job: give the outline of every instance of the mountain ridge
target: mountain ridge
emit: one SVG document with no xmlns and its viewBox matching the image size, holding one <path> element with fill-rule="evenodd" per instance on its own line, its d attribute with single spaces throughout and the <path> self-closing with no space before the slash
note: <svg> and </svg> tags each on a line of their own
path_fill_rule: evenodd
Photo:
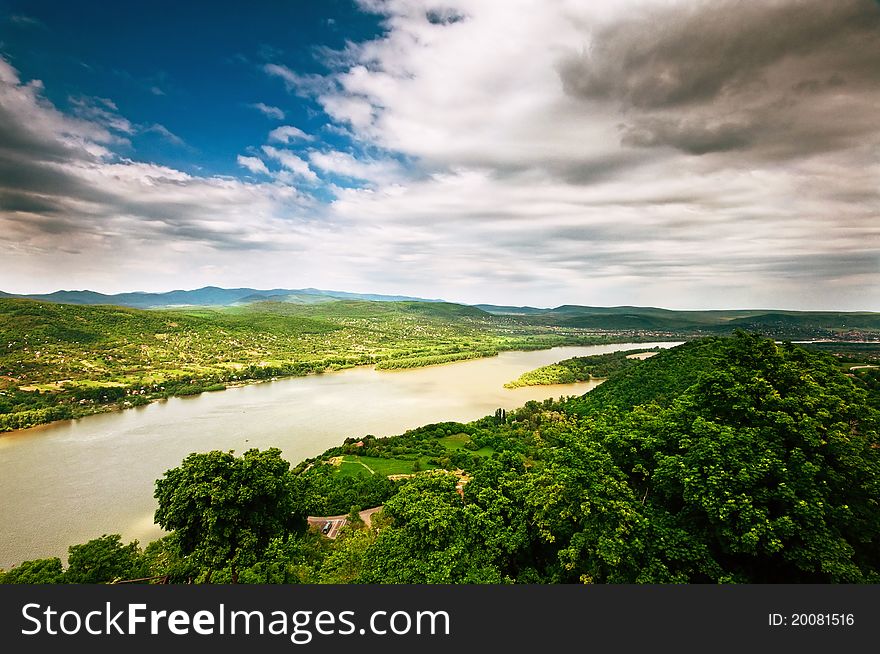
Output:
<svg viewBox="0 0 880 654">
<path fill-rule="evenodd" d="M 72 304 L 93 305 L 116 305 L 137 308 L 154 308 L 180 306 L 225 306 L 271 298 L 279 302 L 279 298 L 302 296 L 335 299 L 353 299 L 379 302 L 400 301 L 439 302 L 443 300 L 397 295 L 358 293 L 311 288 L 299 289 L 286 289 L 280 288 L 263 290 L 245 287 L 228 289 L 215 286 L 207 286 L 196 289 L 188 290 L 179 289 L 160 293 L 139 291 L 111 294 L 105 294 L 86 289 L 80 290 L 60 290 L 45 294 L 12 294 L 0 291 L 0 297 L 28 299 Z"/>
<path fill-rule="evenodd" d="M 270 302 L 298 305 L 326 304 L 334 301 L 427 303 L 452 307 L 465 307 L 501 318 L 508 317 L 522 324 L 535 326 L 639 332 L 717 334 L 728 333 L 737 328 L 771 334 L 781 337 L 799 337 L 807 335 L 818 338 L 830 337 L 843 332 L 880 332 L 880 313 L 866 311 L 852 312 L 830 311 L 800 311 L 773 309 L 683 310 L 623 305 L 611 307 L 566 304 L 551 308 L 481 304 L 451 303 L 441 299 L 429 299 L 410 296 L 347 292 L 314 288 L 261 290 L 245 287 L 228 289 L 215 286 L 207 286 L 197 289 L 153 293 L 140 291 L 115 294 L 105 294 L 89 290 L 61 290 L 46 294 L 12 294 L 0 291 L 0 297 L 7 299 L 23 299 L 81 305 L 113 305 L 139 309 L 153 309 L 187 307 L 228 307 Z"/>
</svg>

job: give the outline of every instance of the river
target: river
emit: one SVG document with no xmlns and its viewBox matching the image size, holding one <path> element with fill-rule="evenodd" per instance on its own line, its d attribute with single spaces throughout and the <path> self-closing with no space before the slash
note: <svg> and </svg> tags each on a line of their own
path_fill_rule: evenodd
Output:
<svg viewBox="0 0 880 654">
<path fill-rule="evenodd" d="M 125 541 L 139 539 L 142 546 L 163 534 L 153 522 L 155 480 L 193 451 L 279 447 L 291 464 L 319 454 L 350 436 L 390 436 L 421 425 L 450 420 L 467 422 L 492 413 L 498 408 L 514 409 L 527 401 L 585 393 L 600 382 L 504 389 L 503 384 L 534 368 L 572 357 L 654 346 L 671 347 L 677 343 L 624 344 L 559 348 L 527 352 L 504 352 L 495 357 L 402 371 L 379 371 L 366 367 L 238 387 L 188 398 L 173 398 L 146 406 L 47 425 L 0 436 L 0 568 L 7 568 L 27 559 L 66 555 L 67 547 L 109 533 L 121 533 Z"/>
</svg>

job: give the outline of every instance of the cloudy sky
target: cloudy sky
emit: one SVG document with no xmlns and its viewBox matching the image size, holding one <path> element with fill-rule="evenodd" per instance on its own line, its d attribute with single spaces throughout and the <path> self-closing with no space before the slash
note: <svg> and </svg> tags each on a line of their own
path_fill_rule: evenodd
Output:
<svg viewBox="0 0 880 654">
<path fill-rule="evenodd" d="M 321 2 L 185 3 L 0 2 L 0 290 L 9 292 L 166 290 L 204 286 L 313 287 L 510 304 L 652 305 L 673 308 L 763 308 L 880 310 L 880 4 L 874 0 L 325 0 Z"/>
</svg>

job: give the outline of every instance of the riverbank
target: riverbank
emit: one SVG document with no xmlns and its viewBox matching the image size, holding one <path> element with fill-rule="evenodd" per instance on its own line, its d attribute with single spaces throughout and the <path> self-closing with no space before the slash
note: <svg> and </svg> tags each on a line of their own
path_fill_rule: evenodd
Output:
<svg viewBox="0 0 880 654">
<path fill-rule="evenodd" d="M 60 385 L 58 402 L 42 408 L 9 414 L 0 414 L 0 437 L 31 428 L 144 406 L 174 397 L 190 397 L 259 383 L 331 373 L 361 367 L 387 371 L 416 369 L 496 356 L 501 352 L 525 352 L 547 350 L 559 347 L 606 345 L 637 342 L 631 338 L 589 337 L 567 337 L 556 343 L 542 338 L 533 344 L 523 341 L 509 343 L 508 347 L 502 344 L 495 348 L 436 355 L 405 356 L 377 361 L 372 359 L 361 363 L 355 359 L 350 363 L 327 363 L 321 368 L 313 362 L 289 362 L 280 366 L 265 366 L 253 377 L 240 372 L 220 381 L 217 375 L 183 380 L 169 380 L 149 385 L 125 386 L 110 382 L 92 382 L 96 384 L 64 396 L 64 387 Z M 584 380 L 571 380 L 553 383 L 571 383 Z M 43 390 L 44 395 L 53 391 Z"/>
<path fill-rule="evenodd" d="M 155 481 L 193 452 L 280 448 L 285 459 L 293 463 L 316 457 L 351 438 L 392 436 L 428 424 L 451 421 L 465 423 L 494 414 L 499 407 L 511 410 L 531 402 L 583 394 L 598 386 L 592 382 L 563 386 L 504 389 L 503 384 L 526 371 L 569 357 L 633 348 L 635 343 L 502 352 L 498 356 L 410 370 L 378 371 L 367 365 L 321 375 L 279 379 L 273 383 L 249 383 L 221 392 L 169 399 L 124 411 L 115 411 L 14 432 L 0 439 L 0 537 L 0 567 L 7 567 L 25 560 L 65 554 L 68 544 L 85 542 L 106 533 L 121 533 L 126 542 L 137 538 L 143 544 L 161 537 L 161 530 L 153 524 Z"/>
</svg>

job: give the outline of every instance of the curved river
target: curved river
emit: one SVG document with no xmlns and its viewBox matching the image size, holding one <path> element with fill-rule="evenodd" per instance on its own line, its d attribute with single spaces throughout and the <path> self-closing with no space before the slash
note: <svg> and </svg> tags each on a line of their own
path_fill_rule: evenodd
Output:
<svg viewBox="0 0 880 654">
<path fill-rule="evenodd" d="M 121 533 L 124 540 L 139 539 L 143 545 L 163 534 L 152 518 L 155 508 L 154 481 L 193 451 L 279 447 L 291 464 L 319 454 L 350 436 L 390 436 L 421 425 L 450 420 L 466 422 L 492 413 L 499 407 L 514 409 L 527 401 L 585 393 L 600 382 L 507 389 L 502 385 L 535 368 L 572 357 L 654 346 L 671 347 L 677 343 L 623 344 L 559 348 L 527 352 L 504 352 L 495 357 L 402 371 L 379 371 L 366 367 L 239 387 L 188 398 L 175 398 L 140 407 L 0 435 L 0 568 L 8 568 L 27 559 L 66 555 L 67 547 L 109 533 Z"/>
</svg>

